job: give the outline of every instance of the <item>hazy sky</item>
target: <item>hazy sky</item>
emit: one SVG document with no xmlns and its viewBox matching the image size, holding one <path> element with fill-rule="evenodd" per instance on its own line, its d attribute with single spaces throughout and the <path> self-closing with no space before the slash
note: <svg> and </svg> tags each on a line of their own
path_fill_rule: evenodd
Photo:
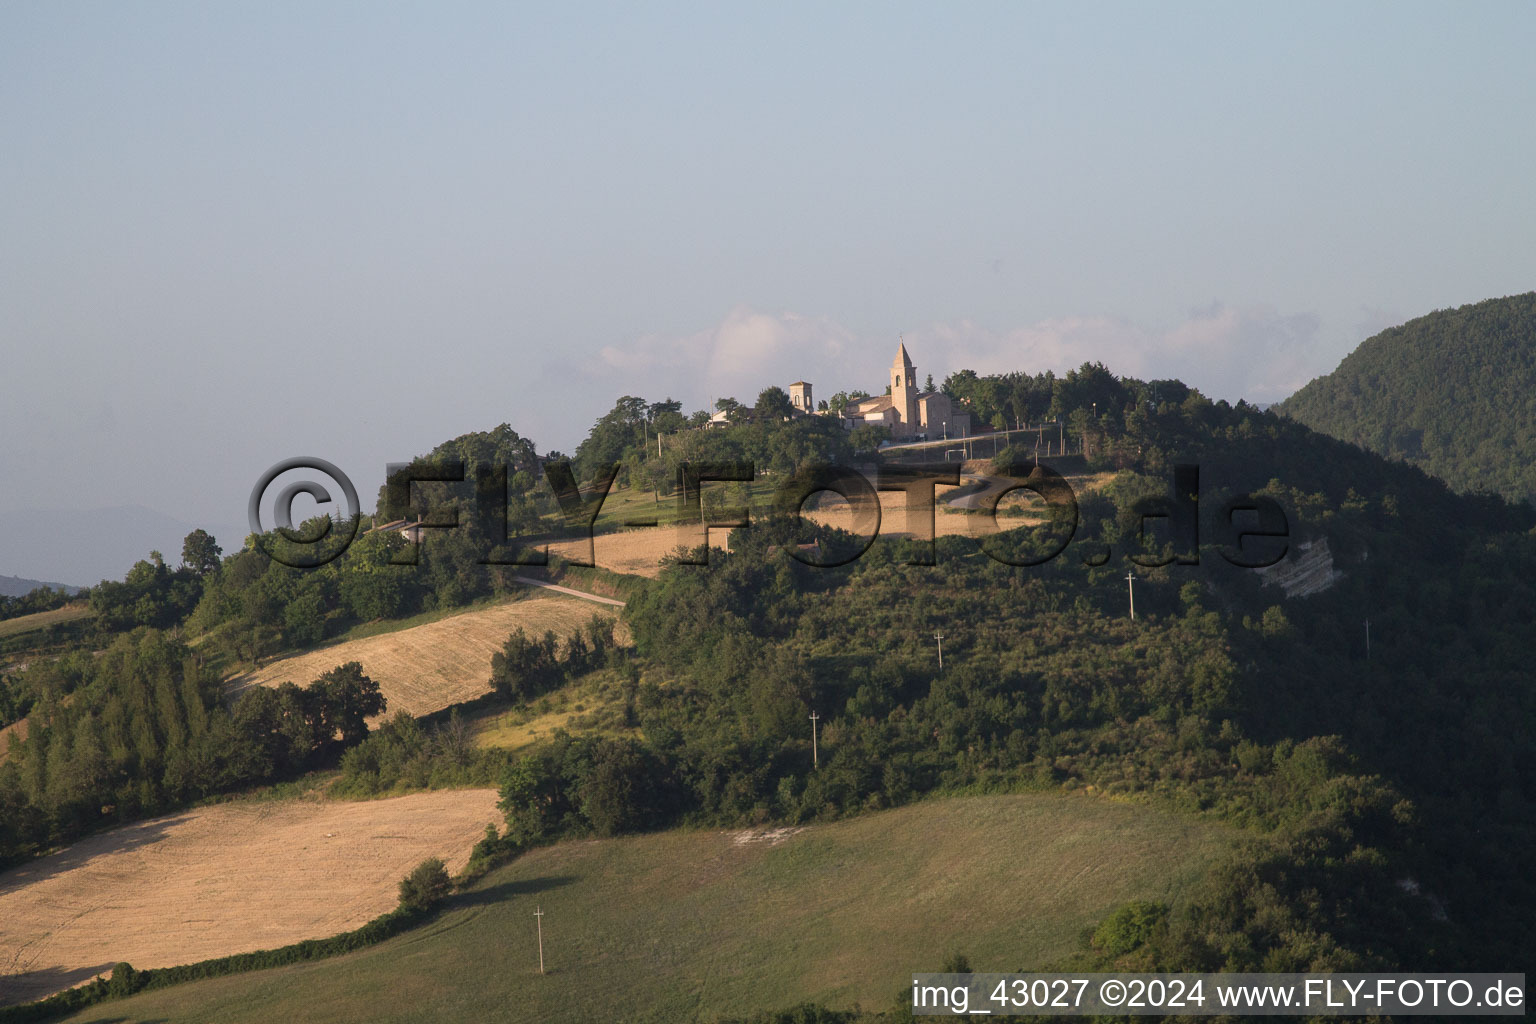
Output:
<svg viewBox="0 0 1536 1024">
<path fill-rule="evenodd" d="M 385 462 L 408 459 L 450 436 L 507 422 L 545 449 L 571 450 L 619 394 L 680 398 L 687 410 L 804 376 L 822 398 L 845 386 L 877 390 L 902 332 L 920 372 L 1064 369 L 1093 358 L 1134 376 L 1181 376 L 1216 397 L 1272 401 L 1329 369 L 1364 336 L 1415 314 L 1536 287 L 1536 5 L 1298 4 L 1269 5 L 755 5 L 618 9 L 569 5 L 4 4 L 0 22 L 0 508 L 144 504 L 192 521 L 240 522 L 249 488 L 268 465 L 293 454 L 320 454 L 352 474 L 369 508 Z"/>
</svg>

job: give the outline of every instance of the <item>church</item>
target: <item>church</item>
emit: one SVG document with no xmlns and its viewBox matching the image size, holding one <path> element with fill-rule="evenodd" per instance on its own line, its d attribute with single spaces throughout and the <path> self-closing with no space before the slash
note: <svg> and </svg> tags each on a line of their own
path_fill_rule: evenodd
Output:
<svg viewBox="0 0 1536 1024">
<path fill-rule="evenodd" d="M 843 424 L 848 430 L 863 423 L 888 428 L 893 440 L 906 441 L 919 439 L 934 440 L 963 437 L 970 433 L 970 417 L 968 412 L 955 412 L 950 397 L 937 390 L 918 392 L 916 370 L 902 342 L 890 369 L 890 394 L 850 402 L 842 411 Z M 805 384 L 804 401 L 809 404 L 809 386 Z M 792 401 L 796 385 L 792 385 Z"/>
</svg>

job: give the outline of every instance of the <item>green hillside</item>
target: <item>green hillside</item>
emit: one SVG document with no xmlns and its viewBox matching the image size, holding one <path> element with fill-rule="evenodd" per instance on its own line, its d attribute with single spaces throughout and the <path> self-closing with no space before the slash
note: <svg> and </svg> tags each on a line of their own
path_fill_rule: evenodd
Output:
<svg viewBox="0 0 1536 1024">
<path fill-rule="evenodd" d="M 1313 381 L 1278 406 L 1282 412 L 1312 428 L 1392 458 L 1409 461 L 1462 491 L 1487 490 L 1518 500 L 1536 499 L 1536 292 L 1532 292 L 1435 312 L 1385 331 L 1363 342 L 1333 373 Z"/>
<path fill-rule="evenodd" d="M 624 1020 L 679 1024 L 815 1000 L 834 1007 L 888 1008 L 911 970 L 937 970 L 949 953 L 964 952 L 978 970 L 1040 967 L 1076 951 L 1083 930 L 1129 899 L 1181 902 L 1237 835 L 1218 826 L 1134 804 L 1081 795 L 1029 794 L 937 800 L 799 831 L 776 844 L 759 832 L 687 830 L 600 841 L 569 841 L 535 850 L 487 876 L 432 924 L 371 949 L 339 959 L 190 984 L 100 1005 L 72 1021 L 325 1021 L 331 1022 Z M 533 910 L 542 905 L 548 975 L 538 976 Z"/>
<path fill-rule="evenodd" d="M 15 714 L 28 713 L 28 739 L 0 768 L 0 856 L 18 862 L 98 829 L 251 787 L 339 771 L 335 790 L 355 797 L 466 783 L 500 787 L 506 826 L 487 851 L 537 848 L 423 930 L 355 958 L 143 996 L 139 1019 L 505 1018 L 507 1008 L 593 1007 L 583 1019 L 614 1020 L 613 1007 L 660 1007 L 657 1019 L 762 1011 L 806 998 L 889 1007 L 889 969 L 963 950 L 979 966 L 1038 963 L 1076 948 L 1083 928 L 1135 889 L 1094 881 L 1111 861 L 1079 848 L 1047 886 L 1071 898 L 1036 910 L 1022 893 L 996 894 L 996 871 L 1037 869 L 1028 828 L 1002 828 L 1011 845 L 967 838 L 968 823 L 881 826 L 974 792 L 1096 791 L 1174 827 L 1219 822 L 1255 836 L 1236 864 L 1185 879 L 1184 898 L 1133 943 L 1103 942 L 1075 963 L 1187 970 L 1419 970 L 1532 958 L 1530 849 L 1536 842 L 1536 700 L 1526 635 L 1536 614 L 1536 507 L 1456 492 L 1420 470 L 1243 404 L 1216 403 L 1175 381 L 1139 382 L 1091 365 L 1053 384 L 1082 461 L 1104 482 L 1054 506 L 1049 521 L 983 539 L 942 535 L 931 546 L 883 536 L 845 565 L 815 569 L 785 552 L 813 540 L 827 553 L 859 549 L 854 536 L 802 519 L 757 517 L 705 565 L 674 564 L 625 590 L 626 645 L 599 628 L 564 642 L 512 633 L 489 667 L 493 697 L 458 714 L 525 725 L 569 709 L 563 730 L 505 749 L 475 747 L 473 723 L 405 718 L 338 738 L 326 723 L 357 710 L 365 679 L 319 677 L 302 690 L 250 689 L 231 707 L 210 665 L 315 642 L 313 609 L 342 609 L 318 640 L 372 621 L 456 607 L 508 583 L 479 565 L 474 536 L 446 536 L 407 577 L 380 571 L 392 551 L 379 534 L 308 574 L 244 549 L 201 577 L 148 564 L 96 604 L 99 644 L 7 677 Z M 564 937 L 568 991 L 526 974 L 528 900 L 574 899 L 592 927 Z M 916 849 L 995 903 L 904 932 L 907 917 L 928 911 L 900 859 Z M 1286 557 L 1313 574 L 1306 589 L 1254 572 L 1236 514 L 1282 517 Z M 779 848 L 720 851 L 726 832 L 747 827 L 811 828 Z M 773 872 L 806 850 L 805 879 L 774 889 Z M 772 435 L 709 431 L 718 454 Z M 805 931 L 822 907 L 847 908 L 823 936 Z M 859 902 L 867 892 L 901 896 L 884 911 Z M 1017 921 L 1048 921 L 1031 947 Z M 1145 858 L 1149 865 L 1188 861 L 1175 851 Z M 650 861 L 600 851 L 652 850 Z"/>
</svg>

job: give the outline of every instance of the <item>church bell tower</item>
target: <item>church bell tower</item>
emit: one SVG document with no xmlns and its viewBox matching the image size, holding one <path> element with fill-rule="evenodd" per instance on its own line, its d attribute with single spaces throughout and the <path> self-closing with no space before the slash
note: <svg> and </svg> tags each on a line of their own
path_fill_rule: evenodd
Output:
<svg viewBox="0 0 1536 1024">
<path fill-rule="evenodd" d="M 898 436 L 911 436 L 918 432 L 917 390 L 915 382 L 916 372 L 902 341 L 891 368 L 891 396 L 892 406 L 900 418 Z"/>
</svg>

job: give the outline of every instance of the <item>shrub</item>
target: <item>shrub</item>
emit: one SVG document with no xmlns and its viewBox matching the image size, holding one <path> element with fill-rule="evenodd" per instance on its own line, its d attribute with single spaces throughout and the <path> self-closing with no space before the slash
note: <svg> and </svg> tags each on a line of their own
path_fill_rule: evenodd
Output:
<svg viewBox="0 0 1536 1024">
<path fill-rule="evenodd" d="M 106 987 L 108 998 L 119 998 L 133 994 L 143 987 L 144 979 L 129 963 L 121 962 L 115 965 Z"/>
<path fill-rule="evenodd" d="M 1096 949 L 1111 956 L 1119 956 L 1131 952 L 1145 944 L 1152 936 L 1155 930 L 1167 917 L 1169 908 L 1165 904 L 1143 901 L 1133 901 L 1122 906 L 1102 922 L 1093 935 L 1092 944 Z"/>
<path fill-rule="evenodd" d="M 399 886 L 400 906 L 404 909 L 418 911 L 428 910 L 443 900 L 451 892 L 452 884 L 445 865 L 441 859 L 433 857 L 423 861 L 401 881 Z"/>
</svg>

